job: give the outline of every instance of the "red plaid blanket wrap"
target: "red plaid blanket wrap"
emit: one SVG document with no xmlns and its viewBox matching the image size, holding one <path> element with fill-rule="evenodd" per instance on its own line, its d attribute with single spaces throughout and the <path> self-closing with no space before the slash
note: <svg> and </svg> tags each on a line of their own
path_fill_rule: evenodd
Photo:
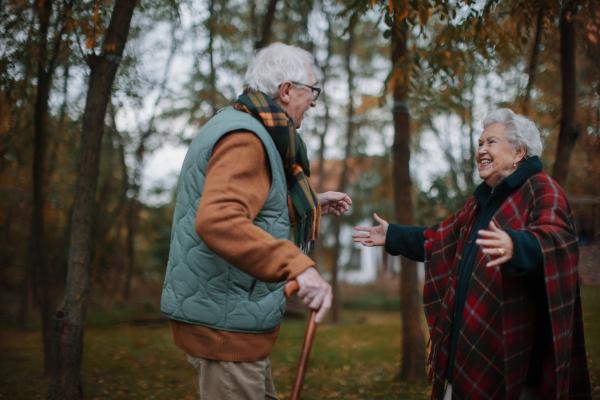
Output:
<svg viewBox="0 0 600 400">
<path fill-rule="evenodd" d="M 579 251 L 572 211 L 561 188 L 544 171 L 533 175 L 511 194 L 495 214 L 493 221 L 501 228 L 530 231 L 538 238 L 544 257 L 544 277 L 549 309 L 538 312 L 549 312 L 553 340 L 547 340 L 543 360 L 542 399 L 590 399 L 591 395 L 583 331 L 583 324 L 577 270 Z M 460 332 L 453 375 L 453 399 L 518 399 L 527 375 L 535 329 L 536 302 L 528 290 L 526 278 L 503 276 L 500 266 L 488 268 L 484 265 L 492 259 L 478 250 L 469 285 Z M 462 251 L 479 206 L 473 197 L 459 213 L 425 231 L 425 280 L 423 298 L 425 312 L 430 334 L 430 379 L 434 379 L 431 399 L 442 399 L 452 330 L 456 284 Z"/>
</svg>

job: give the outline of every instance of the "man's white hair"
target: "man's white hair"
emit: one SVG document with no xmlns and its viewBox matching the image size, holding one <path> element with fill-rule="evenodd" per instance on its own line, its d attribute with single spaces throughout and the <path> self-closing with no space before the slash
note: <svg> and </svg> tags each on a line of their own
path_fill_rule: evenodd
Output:
<svg viewBox="0 0 600 400">
<path fill-rule="evenodd" d="M 514 150 L 522 147 L 526 147 L 526 153 L 523 159 L 527 159 L 534 156 L 541 156 L 542 150 L 542 144 L 540 134 L 534 123 L 522 115 L 516 114 L 511 110 L 507 108 L 491 111 L 485 118 L 482 123 L 484 129 L 493 124 L 497 123 L 501 124 L 505 127 L 507 136 Z"/>
<path fill-rule="evenodd" d="M 280 43 L 274 43 L 257 52 L 255 56 L 249 64 L 245 77 L 244 85 L 253 90 L 260 91 L 264 93 L 271 98 L 275 98 L 278 92 L 279 86 L 286 81 L 293 81 L 301 83 L 308 84 L 309 75 L 307 68 L 312 67 L 315 58 L 308 52 L 300 48 Z"/>
</svg>

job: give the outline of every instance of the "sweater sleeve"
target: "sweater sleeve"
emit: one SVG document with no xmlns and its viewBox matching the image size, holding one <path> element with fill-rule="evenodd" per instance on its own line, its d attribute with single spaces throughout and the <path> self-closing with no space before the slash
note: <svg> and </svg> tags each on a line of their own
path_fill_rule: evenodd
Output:
<svg viewBox="0 0 600 400">
<path fill-rule="evenodd" d="M 260 139 L 253 133 L 245 131 L 229 133 L 215 145 L 208 167 L 202 195 L 197 212 L 195 227 L 199 236 L 213 252 L 244 272 L 262 281 L 274 282 L 292 279 L 314 264 L 312 260 L 304 254 L 290 240 L 279 240 L 252 223 L 268 198 L 271 185 L 271 179 L 267 153 Z"/>
<path fill-rule="evenodd" d="M 425 240 L 424 233 L 427 227 L 409 226 L 404 226 L 391 223 L 388 227 L 388 230 L 386 235 L 385 248 L 386 252 L 394 256 L 401 255 L 409 259 L 416 261 L 424 261 L 425 258 L 424 247 Z"/>
<path fill-rule="evenodd" d="M 507 234 L 511 237 L 513 244 L 513 258 L 502 266 L 502 270 L 508 275 L 513 277 L 522 276 L 542 276 L 543 272 L 543 255 L 542 250 L 538 241 L 532 233 L 522 230 L 517 231 L 510 229 L 504 229 Z"/>
</svg>

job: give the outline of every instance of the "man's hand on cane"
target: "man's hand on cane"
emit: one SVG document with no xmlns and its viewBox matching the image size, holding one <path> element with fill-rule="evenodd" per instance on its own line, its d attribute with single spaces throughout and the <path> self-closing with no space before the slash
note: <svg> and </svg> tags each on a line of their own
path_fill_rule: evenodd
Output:
<svg viewBox="0 0 600 400">
<path fill-rule="evenodd" d="M 322 278 L 315 268 L 310 267 L 295 278 L 299 285 L 298 295 L 305 304 L 312 310 L 318 310 L 316 317 L 316 322 L 318 323 L 322 321 L 324 316 L 332 305 L 332 289 L 329 283 Z"/>
</svg>

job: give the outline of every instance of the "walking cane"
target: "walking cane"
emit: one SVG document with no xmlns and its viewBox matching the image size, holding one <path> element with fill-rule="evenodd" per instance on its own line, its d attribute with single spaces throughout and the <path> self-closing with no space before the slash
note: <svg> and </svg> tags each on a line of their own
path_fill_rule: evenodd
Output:
<svg viewBox="0 0 600 400">
<path fill-rule="evenodd" d="M 316 310 L 311 310 L 302 348 L 291 395 L 290 400 L 299 400 L 308 363 L 317 325 L 315 320 L 316 316 Z M 299 283 L 295 280 L 291 280 L 286 283 L 284 288 L 285 296 L 288 298 L 295 292 L 299 290 Z"/>
</svg>

